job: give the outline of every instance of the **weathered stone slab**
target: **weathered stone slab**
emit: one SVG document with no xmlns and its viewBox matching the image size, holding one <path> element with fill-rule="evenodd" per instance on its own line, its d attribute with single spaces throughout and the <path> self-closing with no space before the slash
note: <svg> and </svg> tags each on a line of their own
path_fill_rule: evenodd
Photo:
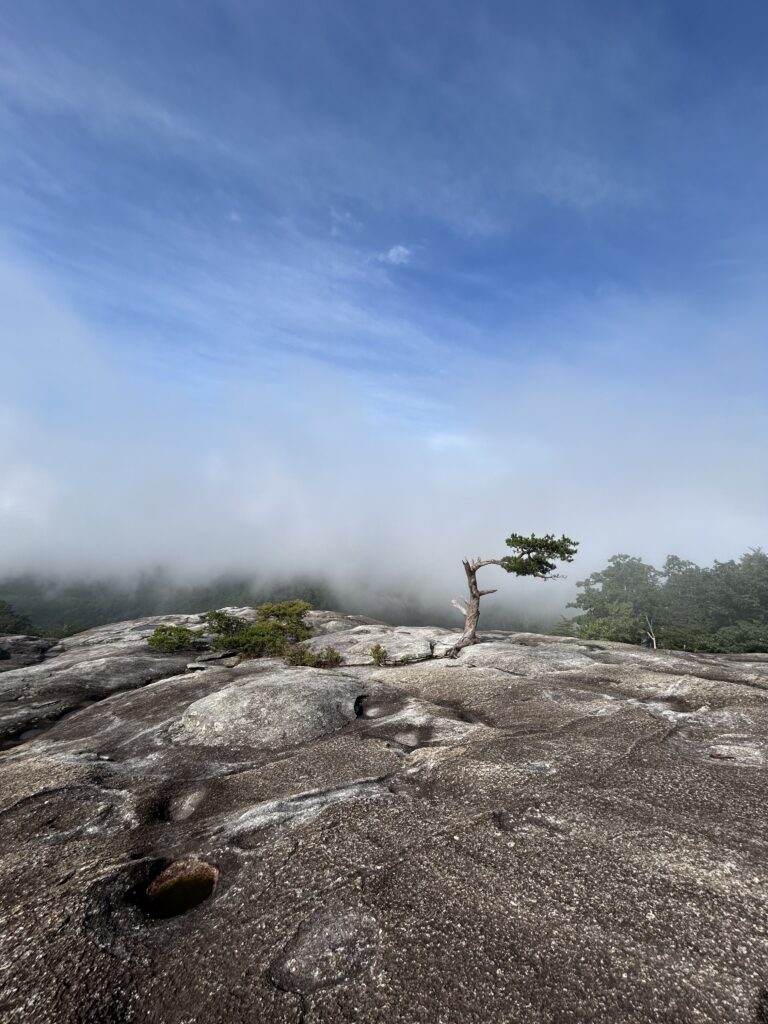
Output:
<svg viewBox="0 0 768 1024">
<path fill-rule="evenodd" d="M 381 624 L 367 624 L 341 630 L 306 641 L 304 645 L 313 651 L 331 646 L 340 652 L 346 665 L 373 665 L 375 661 L 371 651 L 376 646 L 384 648 L 385 664 L 405 663 L 426 660 L 432 657 L 436 643 L 446 635 L 452 635 L 445 629 L 422 627 L 394 627 Z"/>
<path fill-rule="evenodd" d="M 0 673 L 38 663 L 42 660 L 46 652 L 56 644 L 54 640 L 40 637 L 21 635 L 1 635 L 0 640 Z"/>
<path fill-rule="evenodd" d="M 768 1019 L 768 661 L 696 655 L 501 631 L 447 659 L 459 634 L 439 629 L 405 629 L 322 611 L 312 614 L 313 647 L 337 646 L 345 660 L 337 670 L 290 668 L 280 659 L 237 662 L 224 656 L 154 655 L 145 642 L 160 621 L 201 628 L 199 616 L 168 616 L 91 630 L 43 652 L 42 661 L 0 675 L 0 707 L 12 726 L 37 715 L 44 731 L 15 736 L 16 746 L 0 754 L 0 1005 L 3 1024 L 254 1024 L 456 1024 L 584 1022 L 595 1024 L 753 1024 Z M 389 663 L 374 666 L 370 647 L 385 647 Z"/>
</svg>

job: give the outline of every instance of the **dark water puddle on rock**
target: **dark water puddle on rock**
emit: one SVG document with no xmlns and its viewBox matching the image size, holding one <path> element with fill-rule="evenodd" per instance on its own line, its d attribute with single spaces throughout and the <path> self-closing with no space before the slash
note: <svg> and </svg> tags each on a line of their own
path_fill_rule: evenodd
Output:
<svg viewBox="0 0 768 1024">
<path fill-rule="evenodd" d="M 69 719 L 80 712 L 99 702 L 102 698 L 84 698 L 75 707 L 68 707 L 58 713 L 35 719 L 30 719 L 21 730 L 6 735 L 0 742 L 0 752 L 12 750 L 44 734 L 60 723 Z"/>
<path fill-rule="evenodd" d="M 46 731 L 46 726 L 33 726 L 24 729 L 23 731 L 13 734 L 0 742 L 0 752 L 4 751 L 13 750 Z"/>
</svg>

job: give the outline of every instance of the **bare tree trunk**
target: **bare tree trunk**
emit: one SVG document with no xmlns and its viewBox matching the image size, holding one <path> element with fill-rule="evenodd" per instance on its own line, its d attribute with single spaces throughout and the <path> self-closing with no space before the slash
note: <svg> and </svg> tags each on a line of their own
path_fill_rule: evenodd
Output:
<svg viewBox="0 0 768 1024">
<path fill-rule="evenodd" d="M 477 585 L 476 570 L 471 563 L 466 560 L 463 563 L 468 582 L 469 598 L 466 611 L 464 631 L 460 643 L 460 647 L 471 645 L 477 642 L 476 636 L 480 611 L 480 592 Z"/>
<path fill-rule="evenodd" d="M 464 630 L 461 638 L 451 651 L 450 656 L 456 657 L 461 649 L 477 643 L 477 632 L 480 610 L 480 598 L 491 593 L 496 593 L 495 589 L 482 590 L 478 588 L 476 575 L 479 568 L 489 564 L 500 564 L 499 560 L 482 560 L 478 559 L 472 561 L 464 559 L 463 563 L 468 582 L 469 598 L 465 608 L 457 601 L 452 602 L 465 616 Z"/>
<path fill-rule="evenodd" d="M 657 640 L 655 635 L 654 628 L 652 622 L 646 613 L 645 618 L 647 626 L 645 631 L 650 641 L 651 641 L 652 647 L 655 651 L 657 648 Z"/>
</svg>

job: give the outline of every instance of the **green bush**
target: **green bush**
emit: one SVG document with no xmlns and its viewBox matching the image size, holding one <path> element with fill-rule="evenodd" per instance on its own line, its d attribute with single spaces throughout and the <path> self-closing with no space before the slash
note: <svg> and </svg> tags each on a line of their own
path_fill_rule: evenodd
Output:
<svg viewBox="0 0 768 1024">
<path fill-rule="evenodd" d="M 311 606 L 308 602 L 301 600 L 290 600 L 277 603 L 267 603 L 260 605 L 257 609 L 258 621 L 278 622 L 290 626 L 300 633 L 305 633 L 307 639 L 311 634 L 311 630 L 303 623 L 303 615 L 310 610 Z"/>
<path fill-rule="evenodd" d="M 257 608 L 257 622 L 251 623 L 223 611 L 210 611 L 204 618 L 215 635 L 212 641 L 214 647 L 235 652 L 249 658 L 280 656 L 301 641 L 308 639 L 313 633 L 303 621 L 303 616 L 312 607 L 306 602 L 298 599 L 275 603 L 266 603 Z"/>
<path fill-rule="evenodd" d="M 252 623 L 222 610 L 211 610 L 205 614 L 204 620 L 211 636 L 210 644 L 217 649 L 229 651 L 251 658 L 280 656 L 311 636 L 313 631 L 303 622 L 303 616 L 311 607 L 306 601 L 290 600 L 277 603 L 266 603 L 257 608 L 257 621 Z M 159 626 L 148 642 L 153 649 L 169 653 L 198 648 L 207 645 L 199 636 L 186 628 L 174 626 Z M 330 664 L 340 664 L 340 655 L 335 652 L 339 660 L 334 663 L 330 647 L 319 660 Z"/>
<path fill-rule="evenodd" d="M 221 636 L 231 636 L 243 630 L 247 625 L 246 621 L 221 610 L 211 610 L 205 614 L 204 619 L 210 630 L 212 632 Z"/>
<path fill-rule="evenodd" d="M 381 645 L 377 643 L 370 650 L 370 654 L 375 664 L 380 667 L 386 664 L 388 656 L 386 649 Z"/>
<path fill-rule="evenodd" d="M 604 640 L 634 644 L 639 644 L 644 635 L 642 618 L 635 614 L 629 602 L 613 602 L 606 605 L 604 615 L 581 616 L 574 621 L 575 636 L 583 640 Z"/>
<path fill-rule="evenodd" d="M 342 662 L 342 654 L 336 649 L 330 646 L 315 652 L 302 647 L 294 646 L 286 650 L 285 655 L 288 665 L 321 668 L 331 668 L 338 667 Z"/>
<path fill-rule="evenodd" d="M 740 621 L 731 625 L 720 628 L 715 635 L 711 649 L 718 652 L 735 653 L 768 653 L 768 624 L 758 621 Z"/>
<path fill-rule="evenodd" d="M 184 651 L 195 650 L 201 646 L 199 637 L 187 628 L 174 625 L 159 625 L 148 639 L 148 644 L 152 649 L 164 653 L 178 653 Z"/>
<path fill-rule="evenodd" d="M 213 644 L 215 648 L 239 653 L 247 657 L 268 657 L 282 655 L 286 648 L 298 639 L 304 639 L 304 636 L 297 637 L 294 630 L 285 624 L 277 621 L 258 621 L 252 624 L 244 624 L 242 628 L 236 632 L 213 638 Z"/>
</svg>

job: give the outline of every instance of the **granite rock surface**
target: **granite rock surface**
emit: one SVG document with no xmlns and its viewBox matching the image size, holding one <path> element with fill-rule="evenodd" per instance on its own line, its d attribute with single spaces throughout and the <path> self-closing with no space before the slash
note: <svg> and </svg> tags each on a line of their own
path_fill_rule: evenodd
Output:
<svg viewBox="0 0 768 1024">
<path fill-rule="evenodd" d="M 161 621 L 205 631 L 200 616 L 166 616 L 95 629 L 50 646 L 0 638 L 0 648 L 18 650 L 17 664 L 0 674 L 0 723 L 5 749 L 0 755 L 0 1019 L 8 1024 L 514 1024 L 582 1022 L 757 1024 L 768 1020 L 768 657 L 695 655 L 518 633 L 486 633 L 480 644 L 445 658 L 458 636 L 441 629 L 397 627 L 330 612 L 312 612 L 313 646 L 334 645 L 345 659 L 335 670 L 288 667 L 280 658 L 247 662 L 220 652 L 168 656 L 151 652 L 145 640 Z M 370 647 L 386 648 L 386 665 L 374 665 Z"/>
</svg>

